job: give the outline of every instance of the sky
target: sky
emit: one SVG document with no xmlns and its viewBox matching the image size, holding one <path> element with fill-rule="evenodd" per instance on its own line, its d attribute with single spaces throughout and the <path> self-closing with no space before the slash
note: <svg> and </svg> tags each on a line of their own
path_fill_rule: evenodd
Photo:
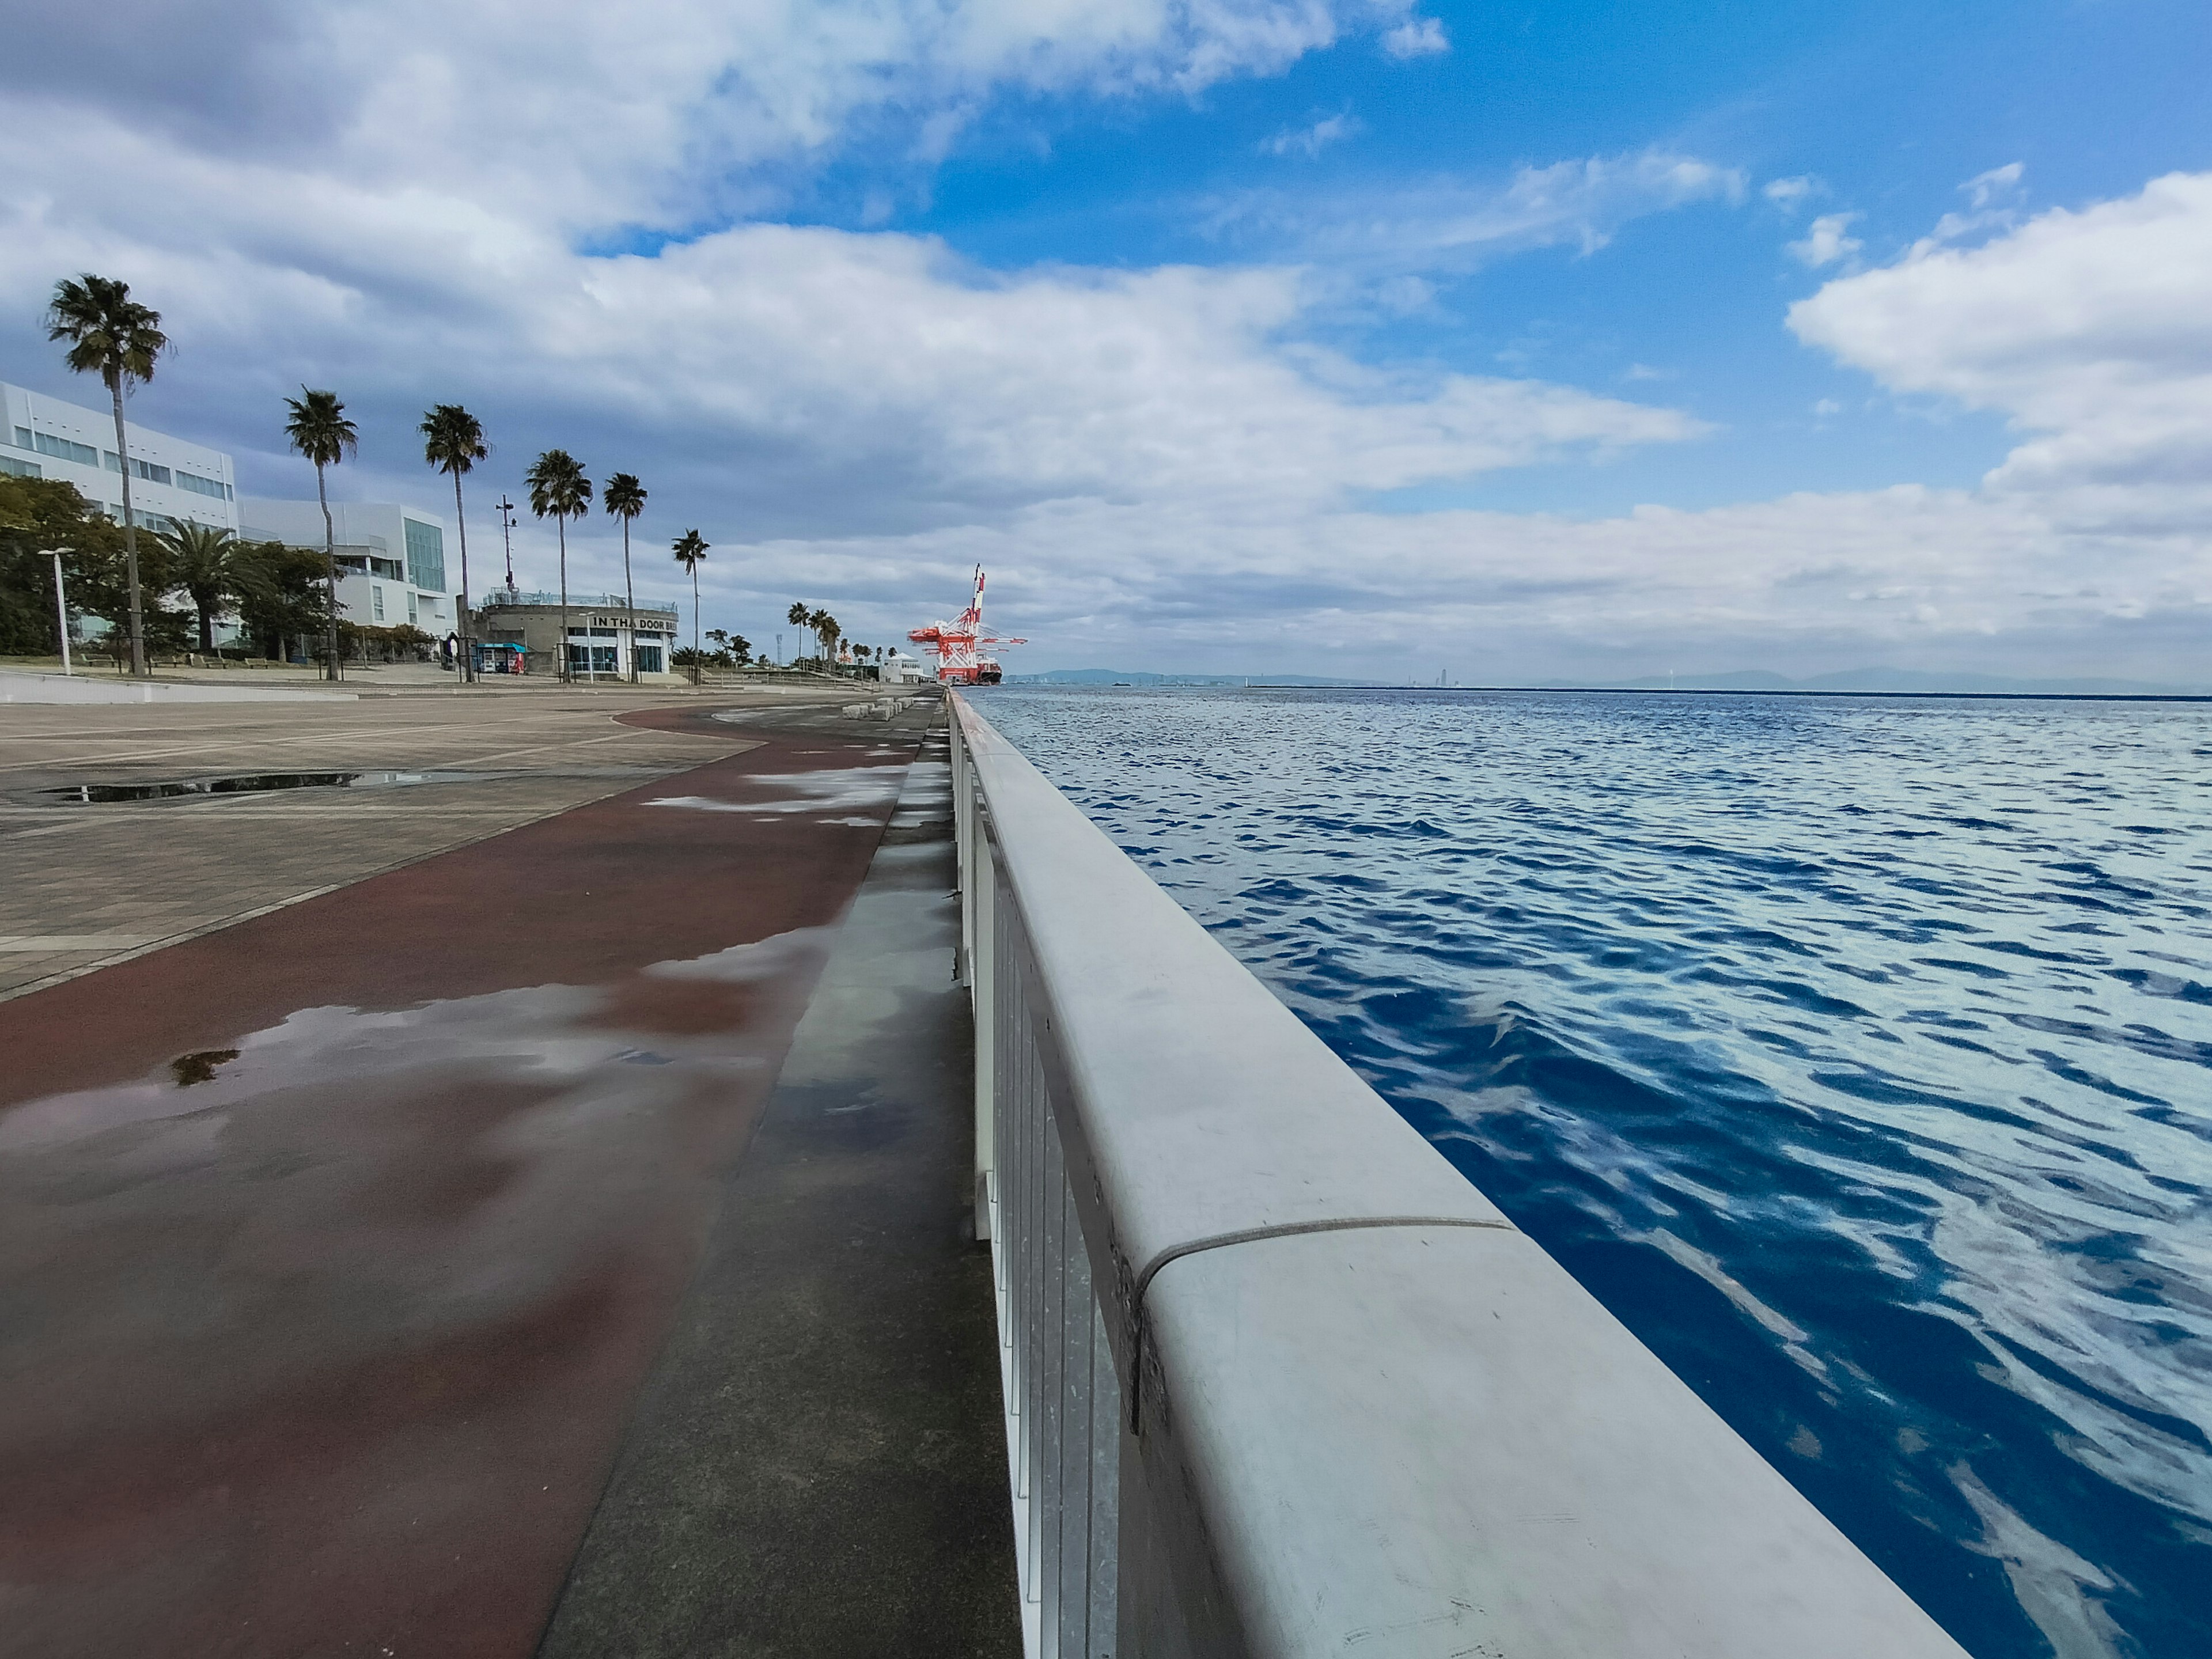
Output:
<svg viewBox="0 0 2212 1659">
<path fill-rule="evenodd" d="M 305 385 L 337 391 L 362 434 L 333 492 L 452 511 L 414 431 L 430 404 L 461 402 L 484 420 L 494 453 L 471 479 L 471 586 L 498 572 L 493 501 L 549 446 L 647 486 L 635 551 L 641 596 L 684 592 L 668 543 L 699 528 L 702 618 L 770 649 L 794 599 L 877 644 L 957 609 L 980 562 L 1011 672 L 1085 666 L 1516 683 L 1760 669 L 1801 676 L 1857 668 L 2212 682 L 2212 15 L 2196 0 L 2029 0 L 1951 5 L 1735 0 L 1453 6 L 1425 0 L 205 0 L 195 7 L 118 0 L 92 12 L 11 7 L 0 85 L 0 377 L 89 404 L 39 325 L 55 280 L 87 270 L 128 280 L 176 342 L 132 418 L 234 453 L 247 494 L 311 496 L 312 471 L 282 450 L 283 398 Z M 620 532 L 600 513 L 569 537 L 573 588 L 620 588 Z M 554 581 L 553 527 L 526 518 L 514 543 L 523 586 Z"/>
</svg>

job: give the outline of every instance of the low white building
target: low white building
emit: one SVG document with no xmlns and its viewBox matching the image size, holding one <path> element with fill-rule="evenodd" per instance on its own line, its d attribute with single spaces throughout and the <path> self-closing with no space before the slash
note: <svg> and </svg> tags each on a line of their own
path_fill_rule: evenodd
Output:
<svg viewBox="0 0 2212 1659">
<path fill-rule="evenodd" d="M 921 684 L 932 677 L 918 659 L 898 651 L 894 647 L 881 660 L 878 665 L 880 680 L 887 684 Z"/>
<path fill-rule="evenodd" d="M 60 480 L 74 485 L 86 500 L 121 522 L 124 459 L 115 453 L 115 428 L 111 407 L 85 407 L 0 381 L 0 472 Z M 166 530 L 184 520 L 234 532 L 240 529 L 234 465 L 228 454 L 147 429 L 125 419 L 133 511 L 142 528 Z"/>
<path fill-rule="evenodd" d="M 458 631 L 457 584 L 448 584 L 446 527 L 439 516 L 396 503 L 331 502 L 331 507 L 338 569 L 337 598 L 341 616 L 359 627 L 413 626 L 441 641 Z M 248 499 L 239 501 L 240 534 L 247 541 L 275 541 L 320 553 L 326 544 L 321 505 L 316 501 Z"/>
</svg>

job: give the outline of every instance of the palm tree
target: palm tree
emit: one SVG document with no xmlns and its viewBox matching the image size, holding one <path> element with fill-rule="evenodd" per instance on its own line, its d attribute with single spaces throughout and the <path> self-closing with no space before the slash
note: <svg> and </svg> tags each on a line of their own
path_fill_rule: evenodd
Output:
<svg viewBox="0 0 2212 1659">
<path fill-rule="evenodd" d="M 301 398 L 286 398 L 290 413 L 285 429 L 291 447 L 316 466 L 319 501 L 326 526 L 327 678 L 334 681 L 342 678 L 338 639 L 338 608 L 336 596 L 335 533 L 325 488 L 325 469 L 357 451 L 357 428 L 343 416 L 343 404 L 331 391 L 303 388 Z"/>
<path fill-rule="evenodd" d="M 129 642 L 132 674 L 148 674 L 124 400 L 132 384 L 150 381 L 157 357 L 169 347 L 158 313 L 131 299 L 128 283 L 88 273 L 58 282 L 46 316 L 50 341 L 71 343 L 64 360 L 74 373 L 98 373 L 111 393 L 122 479 Z"/>
<path fill-rule="evenodd" d="M 560 615 L 559 674 L 563 680 L 573 678 L 570 670 L 565 556 L 565 524 L 568 517 L 582 515 L 592 500 L 592 485 L 578 461 L 563 450 L 553 449 L 542 453 L 526 475 L 532 511 L 536 517 L 555 516 L 560 540 Z"/>
<path fill-rule="evenodd" d="M 629 611 L 631 642 L 629 678 L 634 684 L 637 681 L 635 603 L 630 557 L 630 532 L 632 521 L 643 511 L 648 494 L 635 476 L 621 471 L 609 477 L 601 497 L 605 512 L 619 517 L 623 521 L 626 605 Z"/>
<path fill-rule="evenodd" d="M 834 669 L 836 644 L 842 629 L 836 618 L 825 609 L 817 609 L 808 617 L 808 624 L 817 635 L 826 668 Z"/>
<path fill-rule="evenodd" d="M 465 520 L 461 479 L 477 462 L 489 457 L 481 422 L 459 404 L 440 404 L 428 410 L 420 426 L 427 464 L 452 476 L 455 492 L 461 568 L 460 600 L 461 672 L 465 683 L 476 679 L 472 641 Z"/>
<path fill-rule="evenodd" d="M 795 628 L 804 630 L 809 628 L 812 612 L 804 602 L 794 601 L 787 612 L 787 621 Z"/>
<path fill-rule="evenodd" d="M 227 600 L 237 595 L 240 583 L 240 544 L 231 530 L 206 526 L 188 520 L 177 521 L 171 531 L 155 533 L 155 539 L 172 554 L 176 582 L 189 595 L 198 612 L 199 651 L 213 653 L 213 625 Z"/>
<path fill-rule="evenodd" d="M 699 616 L 700 605 L 696 570 L 710 546 L 696 528 L 689 530 L 672 544 L 675 561 L 684 566 L 691 575 L 695 592 L 695 662 L 700 649 Z"/>
</svg>

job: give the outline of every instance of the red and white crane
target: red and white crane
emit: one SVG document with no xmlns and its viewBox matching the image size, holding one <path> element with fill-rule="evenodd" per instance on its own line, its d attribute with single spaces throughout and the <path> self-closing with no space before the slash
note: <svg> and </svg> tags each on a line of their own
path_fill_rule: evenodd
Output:
<svg viewBox="0 0 2212 1659">
<path fill-rule="evenodd" d="M 936 623 L 911 631 L 908 636 L 912 642 L 935 646 L 938 654 L 937 678 L 941 684 L 958 685 L 995 684 L 1002 679 L 1002 665 L 982 647 L 1025 644 L 1024 639 L 991 635 L 983 630 L 981 615 L 985 574 L 980 565 L 975 568 L 973 592 L 967 609 L 954 621 Z"/>
</svg>

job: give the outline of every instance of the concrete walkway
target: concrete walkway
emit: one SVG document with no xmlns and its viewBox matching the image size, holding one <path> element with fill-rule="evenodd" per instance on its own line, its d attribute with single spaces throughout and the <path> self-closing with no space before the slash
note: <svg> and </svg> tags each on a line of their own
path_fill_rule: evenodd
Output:
<svg viewBox="0 0 2212 1659">
<path fill-rule="evenodd" d="M 927 841 L 883 846 L 915 736 L 820 722 L 718 731 L 758 747 L 0 1005 L 0 1655 L 526 1655 L 532 1652 L 1012 1652 L 1018 1644 L 985 1255 L 959 1241 L 968 1134 L 941 871 Z M 826 958 L 834 968 L 784 1082 L 775 1081 Z"/>
</svg>

